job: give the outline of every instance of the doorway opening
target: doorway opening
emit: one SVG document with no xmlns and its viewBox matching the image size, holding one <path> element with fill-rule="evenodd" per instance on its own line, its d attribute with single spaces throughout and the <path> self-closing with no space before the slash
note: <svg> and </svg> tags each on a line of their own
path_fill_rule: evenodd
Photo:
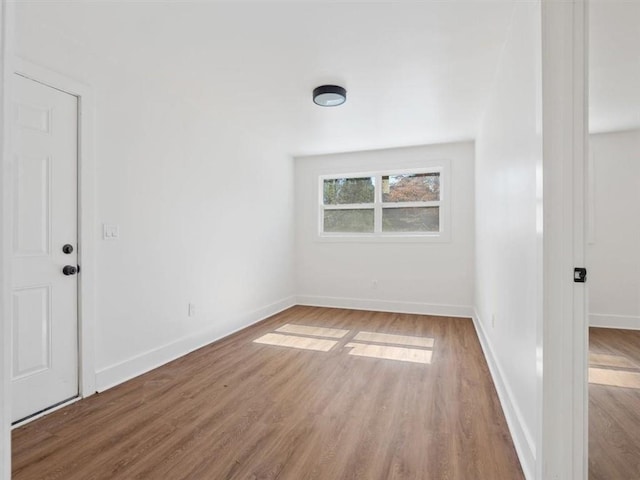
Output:
<svg viewBox="0 0 640 480">
<path fill-rule="evenodd" d="M 589 479 L 636 478 L 640 463 L 640 335 L 640 32 L 637 27 L 640 22 L 640 5 L 635 2 L 590 2 L 589 38 L 590 53 L 589 62 L 589 145 L 590 151 L 587 180 L 587 228 L 586 251 L 589 270 L 589 295 L 587 308 L 589 324 Z"/>
</svg>

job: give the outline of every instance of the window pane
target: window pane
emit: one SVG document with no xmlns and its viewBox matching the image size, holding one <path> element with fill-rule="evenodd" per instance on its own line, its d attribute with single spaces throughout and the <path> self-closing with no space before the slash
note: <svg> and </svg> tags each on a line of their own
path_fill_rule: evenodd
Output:
<svg viewBox="0 0 640 480">
<path fill-rule="evenodd" d="M 351 204 L 374 203 L 375 183 L 374 177 L 366 177 L 364 178 L 348 178 L 330 179 L 324 180 L 323 191 L 324 205 Z"/>
<path fill-rule="evenodd" d="M 383 202 L 404 202 L 427 201 L 440 201 L 440 172 L 434 172 L 432 173 L 396 175 L 382 176 L 382 198 Z"/>
<path fill-rule="evenodd" d="M 382 232 L 439 232 L 439 207 L 408 207 L 406 208 L 385 208 L 382 212 Z"/>
<path fill-rule="evenodd" d="M 324 233 L 338 232 L 363 233 L 372 233 L 374 230 L 374 209 L 347 209 L 345 210 L 324 210 Z"/>
</svg>

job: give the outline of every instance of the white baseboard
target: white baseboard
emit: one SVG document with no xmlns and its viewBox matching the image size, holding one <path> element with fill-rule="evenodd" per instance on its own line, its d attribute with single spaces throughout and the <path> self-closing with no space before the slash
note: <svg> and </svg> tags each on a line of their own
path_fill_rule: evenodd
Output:
<svg viewBox="0 0 640 480">
<path fill-rule="evenodd" d="M 491 343 L 484 330 L 477 311 L 474 312 L 473 321 L 482 348 L 490 370 L 494 383 L 511 435 L 518 456 L 526 479 L 529 480 L 534 480 L 535 476 L 535 464 L 536 460 L 534 439 L 526 425 L 512 393 L 512 390 L 494 353 Z"/>
<path fill-rule="evenodd" d="M 291 296 L 256 310 L 244 314 L 233 320 L 232 325 L 242 325 L 232 331 L 222 332 L 218 329 L 207 330 L 191 336 L 181 338 L 169 344 L 150 350 L 131 358 L 98 371 L 96 375 L 96 390 L 101 392 L 147 372 L 209 344 L 228 336 L 263 320 L 295 305 L 295 297 Z"/>
<path fill-rule="evenodd" d="M 621 329 L 634 330 L 640 330 L 640 317 L 638 316 L 617 315 L 611 314 L 597 314 L 589 314 L 589 326 L 593 327 Z"/>
<path fill-rule="evenodd" d="M 325 307 L 375 311 L 397 313 L 403 313 L 429 315 L 453 317 L 459 317 L 472 318 L 474 310 L 473 307 L 464 305 L 449 305 L 412 302 L 391 301 L 370 299 L 360 299 L 340 297 L 332 297 L 303 295 L 296 297 L 296 303 L 299 305 Z"/>
</svg>

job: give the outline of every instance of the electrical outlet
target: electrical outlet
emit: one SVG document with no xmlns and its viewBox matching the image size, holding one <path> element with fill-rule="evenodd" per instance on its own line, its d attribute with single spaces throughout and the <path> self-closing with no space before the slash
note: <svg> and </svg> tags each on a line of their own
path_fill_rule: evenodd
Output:
<svg viewBox="0 0 640 480">
<path fill-rule="evenodd" d="M 191 303 L 189 303 L 188 306 L 188 316 L 190 317 L 194 317 L 196 314 L 196 309 L 195 304 Z"/>
<path fill-rule="evenodd" d="M 495 328 L 496 315 L 494 314 L 492 314 L 492 328 Z"/>
<path fill-rule="evenodd" d="M 373 279 L 371 284 L 372 288 L 376 289 L 378 286 L 378 281 L 377 279 Z"/>
</svg>

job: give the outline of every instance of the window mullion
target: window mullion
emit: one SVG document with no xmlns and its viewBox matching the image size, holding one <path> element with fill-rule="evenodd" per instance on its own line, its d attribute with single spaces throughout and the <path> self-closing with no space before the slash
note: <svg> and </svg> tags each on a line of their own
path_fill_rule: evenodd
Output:
<svg viewBox="0 0 640 480">
<path fill-rule="evenodd" d="M 374 199 L 375 203 L 374 214 L 374 233 L 378 234 L 382 232 L 382 175 L 376 175 L 375 180 L 375 194 Z"/>
<path fill-rule="evenodd" d="M 366 204 L 345 204 L 327 205 L 323 205 L 324 210 L 367 210 L 376 208 L 374 203 L 368 203 Z"/>
<path fill-rule="evenodd" d="M 428 201 L 426 202 L 392 202 L 382 203 L 382 208 L 415 208 L 436 207 L 441 207 L 440 201 Z"/>
</svg>

